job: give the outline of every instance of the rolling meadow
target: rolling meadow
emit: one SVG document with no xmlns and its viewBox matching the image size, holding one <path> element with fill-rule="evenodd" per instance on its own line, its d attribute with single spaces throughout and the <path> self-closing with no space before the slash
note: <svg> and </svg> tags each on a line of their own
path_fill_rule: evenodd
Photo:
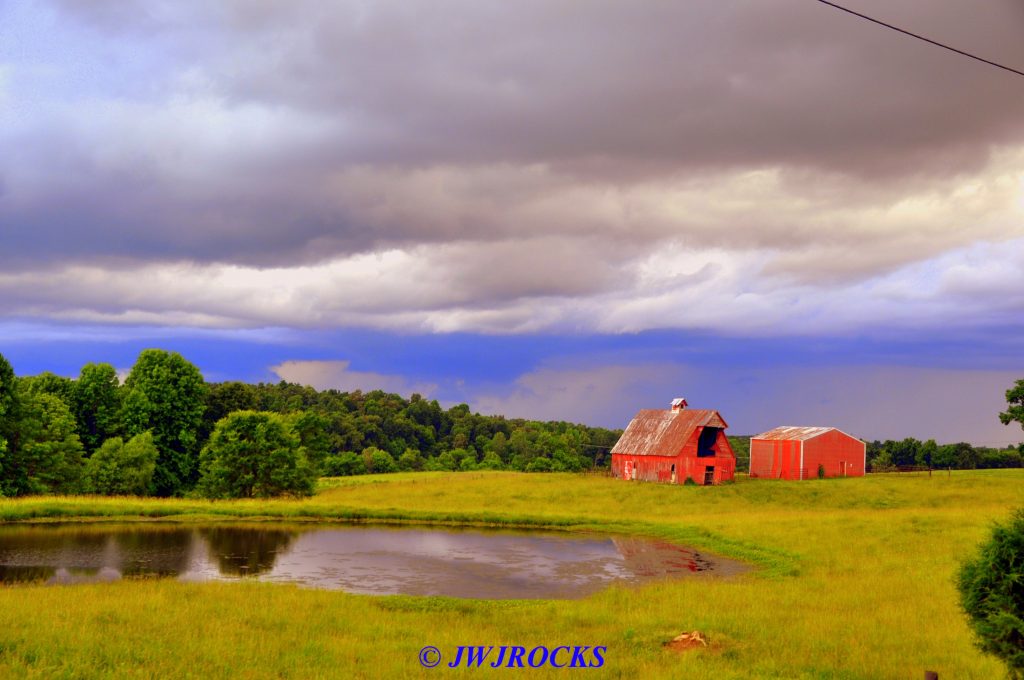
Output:
<svg viewBox="0 0 1024 680">
<path fill-rule="evenodd" d="M 51 496 L 0 500 L 0 516 L 6 522 L 94 521 L 114 518 L 177 522 L 277 518 L 335 521 L 413 522 L 554 528 L 655 536 L 748 561 L 758 568 L 739 577 L 662 581 L 639 587 L 612 587 L 586 599 L 570 601 L 484 601 L 402 596 L 362 596 L 256 582 L 192 584 L 163 579 L 128 579 L 113 583 L 69 586 L 21 585 L 0 587 L 0 674 L 4 677 L 223 677 L 252 678 L 359 677 L 428 677 L 444 674 L 485 674 L 512 670 L 421 668 L 417 654 L 425 644 L 453 653 L 458 645 L 608 645 L 602 669 L 539 669 L 533 675 L 675 678 L 920 678 L 926 668 L 948 678 L 1002 678 L 1002 664 L 975 650 L 952 581 L 959 564 L 985 537 L 991 524 L 1024 502 L 1024 470 L 994 470 L 795 482 L 741 481 L 720 487 L 688 487 L 623 482 L 599 475 L 535 475 L 509 472 L 415 473 L 324 479 L 316 496 L 298 501 L 213 501 Z M 679 653 L 663 647 L 675 634 L 699 629 L 711 642 L 707 648 Z"/>
</svg>

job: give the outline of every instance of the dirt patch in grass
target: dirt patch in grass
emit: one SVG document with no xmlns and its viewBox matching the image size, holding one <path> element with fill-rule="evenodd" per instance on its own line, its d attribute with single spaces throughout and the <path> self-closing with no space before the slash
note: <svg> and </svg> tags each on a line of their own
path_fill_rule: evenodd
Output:
<svg viewBox="0 0 1024 680">
<path fill-rule="evenodd" d="M 680 634 L 664 645 L 668 649 L 679 652 L 683 652 L 696 649 L 706 649 L 709 645 L 707 638 L 704 634 L 698 631 L 693 631 Z"/>
</svg>

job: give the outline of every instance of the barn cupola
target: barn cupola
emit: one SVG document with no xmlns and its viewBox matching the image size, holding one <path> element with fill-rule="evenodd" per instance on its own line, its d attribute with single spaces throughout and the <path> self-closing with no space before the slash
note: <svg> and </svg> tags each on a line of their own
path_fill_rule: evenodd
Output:
<svg viewBox="0 0 1024 680">
<path fill-rule="evenodd" d="M 672 400 L 671 405 L 671 412 L 679 412 L 687 408 L 687 402 L 685 398 L 680 397 Z"/>
</svg>

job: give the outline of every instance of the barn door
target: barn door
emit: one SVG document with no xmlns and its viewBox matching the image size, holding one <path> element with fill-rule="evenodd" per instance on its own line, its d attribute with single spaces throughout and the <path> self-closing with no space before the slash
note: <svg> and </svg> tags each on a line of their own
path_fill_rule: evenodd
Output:
<svg viewBox="0 0 1024 680">
<path fill-rule="evenodd" d="M 704 485 L 714 485 L 714 473 L 715 469 L 714 466 L 709 466 L 705 468 L 704 481 Z"/>
</svg>

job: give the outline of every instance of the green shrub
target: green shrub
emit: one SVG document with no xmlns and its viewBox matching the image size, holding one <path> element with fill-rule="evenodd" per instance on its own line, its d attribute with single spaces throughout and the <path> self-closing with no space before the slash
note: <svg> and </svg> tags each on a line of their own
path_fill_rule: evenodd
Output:
<svg viewBox="0 0 1024 680">
<path fill-rule="evenodd" d="M 411 448 L 406 448 L 397 461 L 398 468 L 403 471 L 420 471 L 424 469 L 425 461 L 419 451 Z"/>
<path fill-rule="evenodd" d="M 959 574 L 958 583 L 962 607 L 968 615 L 970 624 L 978 639 L 977 644 L 984 651 L 998 657 L 1006 663 L 1012 678 L 1024 678 L 1024 509 L 1016 511 L 1007 525 L 996 525 L 990 539 L 982 545 L 976 557 L 964 564 Z"/>
<path fill-rule="evenodd" d="M 398 465 L 390 453 L 376 447 L 368 447 L 362 451 L 362 458 L 369 473 L 392 473 L 398 471 Z"/>
<path fill-rule="evenodd" d="M 451 471 L 455 470 L 457 464 L 451 452 L 446 451 L 433 458 L 427 460 L 425 469 L 435 471 Z"/>
<path fill-rule="evenodd" d="M 322 466 L 322 473 L 326 476 L 349 476 L 366 474 L 366 467 L 362 457 L 358 454 L 350 451 L 326 457 Z"/>
<path fill-rule="evenodd" d="M 552 461 L 547 458 L 537 457 L 527 465 L 526 472 L 550 472 L 552 469 Z"/>
<path fill-rule="evenodd" d="M 491 451 L 486 453 L 476 469 L 485 470 L 501 470 L 505 468 L 499 456 L 495 452 Z"/>
<path fill-rule="evenodd" d="M 818 467 L 817 468 L 817 477 L 820 479 L 824 479 L 826 475 L 824 465 L 819 463 Z"/>
<path fill-rule="evenodd" d="M 85 464 L 82 486 L 86 493 L 109 495 L 147 495 L 152 493 L 151 485 L 158 455 L 158 451 L 154 443 L 152 434 L 147 431 L 133 437 L 126 443 L 119 437 L 107 439 Z"/>
</svg>

